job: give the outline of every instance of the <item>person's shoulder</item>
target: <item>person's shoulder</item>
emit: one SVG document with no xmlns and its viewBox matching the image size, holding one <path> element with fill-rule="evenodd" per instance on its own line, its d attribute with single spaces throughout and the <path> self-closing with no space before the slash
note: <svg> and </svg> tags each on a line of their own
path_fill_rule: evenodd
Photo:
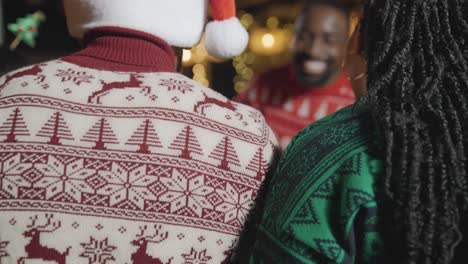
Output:
<svg viewBox="0 0 468 264">
<path fill-rule="evenodd" d="M 257 79 L 262 80 L 267 82 L 271 82 L 286 81 L 289 79 L 290 71 L 290 65 L 282 65 L 284 66 L 276 67 L 265 72 L 261 73 L 257 76 Z"/>
<path fill-rule="evenodd" d="M 277 170 L 273 177 L 269 201 L 272 206 L 267 206 L 265 212 L 272 220 L 265 219 L 265 225 L 267 229 L 276 228 L 280 225 L 291 229 L 295 235 L 297 240 L 304 242 L 310 241 L 311 234 L 319 239 L 330 238 L 320 236 L 325 229 L 331 230 L 337 228 L 341 229 L 347 225 L 341 223 L 335 224 L 326 220 L 331 208 L 340 212 L 336 219 L 347 221 L 360 208 L 364 207 L 375 201 L 373 187 L 375 180 L 381 171 L 381 161 L 375 154 L 372 143 L 373 139 L 370 116 L 366 110 L 358 106 L 351 106 L 335 113 L 309 126 L 300 132 L 286 150 L 280 160 Z M 305 212 L 310 212 L 315 219 L 321 219 L 320 223 L 309 225 L 311 232 L 303 232 L 302 227 Z M 311 211 L 311 204 L 316 210 Z"/>
<path fill-rule="evenodd" d="M 382 160 L 379 154 L 377 142 L 377 136 L 375 135 L 370 114 L 368 110 L 362 105 L 352 105 L 320 120 L 310 125 L 299 133 L 286 150 L 282 158 L 282 162 L 281 166 L 291 167 L 299 167 L 303 169 L 307 178 L 313 181 L 321 181 L 334 175 L 338 177 L 341 184 L 345 185 L 353 189 L 366 191 L 369 199 L 373 198 L 373 186 L 376 176 L 381 172 Z"/>
<path fill-rule="evenodd" d="M 249 90 L 262 88 L 262 90 L 269 89 L 273 89 L 280 85 L 284 85 L 290 81 L 290 66 L 288 65 L 277 67 L 258 74 L 250 81 Z"/>
<path fill-rule="evenodd" d="M 268 125 L 262 113 L 258 110 L 250 106 L 229 99 L 225 96 L 213 89 L 207 87 L 198 82 L 191 79 L 183 75 L 174 73 L 171 73 L 159 78 L 166 80 L 172 80 L 183 84 L 191 90 L 187 92 L 186 96 L 190 97 L 192 104 L 188 104 L 188 107 L 186 111 L 191 111 L 196 115 L 232 128 L 236 130 L 245 132 L 250 137 L 255 137 L 268 138 L 267 141 L 261 140 L 263 146 L 269 145 L 275 148 L 277 147 L 276 139 L 271 129 Z M 183 106 L 179 106 L 185 108 L 187 105 Z"/>
<path fill-rule="evenodd" d="M 276 136 L 263 115 L 260 111 L 250 106 L 229 99 L 218 92 L 184 76 L 181 76 L 187 83 L 193 85 L 193 91 L 200 94 L 194 104 L 193 109 L 195 115 L 202 116 L 217 126 L 214 130 L 224 134 L 227 130 L 241 138 L 245 144 L 243 150 L 243 155 L 247 155 L 254 145 L 253 161 L 258 160 L 265 162 L 263 166 L 264 173 L 276 163 L 280 149 Z M 257 175 L 263 179 L 264 175 Z"/>
<path fill-rule="evenodd" d="M 368 146 L 374 138 L 371 126 L 371 118 L 367 110 L 362 105 L 351 105 L 336 112 L 326 117 L 311 124 L 298 133 L 286 150 L 286 153 L 294 153 L 303 148 L 304 145 L 314 145 L 314 148 L 309 149 L 310 152 L 317 148 L 325 149 L 341 149 L 346 150 L 346 146 L 351 145 L 349 144 L 358 146 L 363 145 Z"/>
<path fill-rule="evenodd" d="M 352 196 L 348 204 L 347 217 L 358 208 L 374 201 L 374 194 L 373 187 L 375 180 L 381 172 L 381 161 L 374 143 L 375 140 L 371 123 L 371 118 L 367 110 L 361 106 L 354 105 L 343 109 L 310 125 L 299 133 L 285 151 L 280 160 L 274 182 L 279 186 L 274 186 L 285 196 L 277 198 L 277 203 L 283 206 L 281 200 L 285 199 L 293 207 L 303 205 L 297 202 L 306 194 L 312 199 L 325 199 L 332 203 L 335 198 L 338 204 L 341 196 L 347 199 Z"/>
<path fill-rule="evenodd" d="M 52 59 L 54 60 L 45 61 L 33 64 L 28 64 L 24 66 L 15 69 L 2 74 L 0 78 L 3 79 L 16 79 L 22 77 L 28 77 L 26 76 L 33 77 L 42 76 L 50 74 L 55 74 L 57 69 L 63 68 L 65 64 L 66 66 L 72 65 L 65 62 L 59 59 Z M 67 68 L 72 68 L 71 66 Z M 77 67 L 79 66 L 74 66 Z"/>
<path fill-rule="evenodd" d="M 371 118 L 368 112 L 364 107 L 356 105 L 352 105 L 322 119 L 310 125 L 298 133 L 286 149 L 281 157 L 278 169 L 282 176 L 298 170 L 301 170 L 301 174 L 300 178 L 313 178 L 322 177 L 325 171 L 332 173 L 338 169 L 353 157 L 361 155 L 368 156 L 368 153 L 376 153 L 375 136 L 373 132 Z"/>
<path fill-rule="evenodd" d="M 19 67 L 13 70 L 11 70 L 7 72 L 2 73 L 1 77 L 0 78 L 4 79 L 14 75 L 17 73 L 24 72 L 30 69 L 40 69 L 46 64 L 42 63 L 37 63 L 39 64 L 32 64 L 24 66 Z"/>
<path fill-rule="evenodd" d="M 0 90 L 10 90 L 7 88 L 11 87 L 15 91 L 19 89 L 18 86 L 23 88 L 28 85 L 32 82 L 39 83 L 43 83 L 46 77 L 49 73 L 49 65 L 56 61 L 49 61 L 25 66 L 24 66 L 15 70 L 5 73 L 0 77 Z"/>
<path fill-rule="evenodd" d="M 248 114 L 248 117 L 254 118 L 255 123 L 262 125 L 266 122 L 261 113 L 256 109 L 252 107 L 235 101 L 228 98 L 214 89 L 206 86 L 181 74 L 175 73 L 164 73 L 160 79 L 169 80 L 183 84 L 189 88 L 192 96 L 198 97 L 202 101 L 198 101 L 199 107 L 206 106 L 206 107 L 213 106 L 217 106 L 221 109 L 216 109 L 221 112 L 217 114 L 220 114 L 226 112 L 240 112 Z M 237 120 L 242 120 L 245 119 L 239 115 Z M 194 110 L 198 111 L 202 112 L 202 109 L 195 108 Z M 237 119 L 231 118 L 233 119 L 228 118 L 228 120 Z"/>
<path fill-rule="evenodd" d="M 259 99 L 269 94 L 273 91 L 279 88 L 288 87 L 290 80 L 290 72 L 288 66 L 284 66 L 272 69 L 265 72 L 260 73 L 254 76 L 248 83 L 247 87 L 240 94 L 235 100 L 247 104 L 254 104 L 260 100 Z"/>
</svg>

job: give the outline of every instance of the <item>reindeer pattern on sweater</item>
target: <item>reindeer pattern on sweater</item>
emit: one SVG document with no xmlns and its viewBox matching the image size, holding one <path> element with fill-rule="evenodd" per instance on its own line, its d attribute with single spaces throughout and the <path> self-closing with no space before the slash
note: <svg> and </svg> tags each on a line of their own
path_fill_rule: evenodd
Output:
<svg viewBox="0 0 468 264">
<path fill-rule="evenodd" d="M 56 60 L 24 68 L 0 78 L 0 263 L 97 263 L 101 264 L 170 263 L 222 263 L 235 243 L 255 196 L 269 166 L 273 161 L 277 146 L 276 139 L 260 113 L 252 108 L 229 101 L 221 95 L 181 75 L 174 73 L 135 73 L 105 71 L 81 67 L 61 60 Z"/>
</svg>

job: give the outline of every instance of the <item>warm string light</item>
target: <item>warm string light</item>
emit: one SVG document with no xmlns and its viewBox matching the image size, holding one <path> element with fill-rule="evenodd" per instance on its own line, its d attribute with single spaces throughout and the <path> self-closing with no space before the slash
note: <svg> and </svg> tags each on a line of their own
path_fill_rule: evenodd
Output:
<svg viewBox="0 0 468 264">
<path fill-rule="evenodd" d="M 194 65 L 192 69 L 194 76 L 193 74 L 193 79 L 198 82 L 207 87 L 211 84 L 207 78 L 207 76 L 206 65 L 202 63 L 198 63 Z"/>
<path fill-rule="evenodd" d="M 234 88 L 237 93 L 240 93 L 246 89 L 249 81 L 253 78 L 254 74 L 253 70 L 251 67 L 255 60 L 255 55 L 251 52 L 246 52 L 241 55 L 237 57 L 233 60 L 233 65 L 235 69 L 237 74 L 234 78 Z"/>
<path fill-rule="evenodd" d="M 258 65 L 274 63 L 278 57 L 286 53 L 289 48 L 291 38 L 294 32 L 294 23 L 283 24 L 278 17 L 274 16 L 269 17 L 262 26 L 255 20 L 253 15 L 245 12 L 240 12 L 239 17 L 241 23 L 250 33 L 251 37 L 248 50 L 233 60 L 233 66 L 236 72 L 233 82 L 235 91 L 239 93 L 245 90 L 249 81 L 254 77 L 254 68 L 265 68 Z M 194 80 L 206 86 L 210 85 L 208 70 L 207 70 L 211 62 L 217 62 L 217 60 L 209 56 L 204 46 L 204 39 L 200 44 L 189 50 L 183 50 L 182 62 L 185 67 L 191 67 Z M 257 56 L 268 56 L 261 59 L 256 62 Z"/>
<path fill-rule="evenodd" d="M 247 87 L 248 83 L 254 76 L 254 68 L 265 68 L 265 64 L 272 64 L 277 65 L 276 61 L 283 61 L 289 49 L 291 40 L 294 33 L 294 24 L 290 23 L 282 24 L 279 18 L 275 16 L 272 16 L 268 18 L 263 26 L 253 19 L 252 15 L 244 12 L 240 17 L 241 22 L 250 32 L 250 36 L 249 51 L 246 52 L 234 59 L 233 64 L 236 71 L 236 75 L 233 80 L 234 88 L 237 93 L 242 93 Z M 284 58 L 279 60 L 278 57 Z M 262 59 L 257 60 L 258 57 Z"/>
<path fill-rule="evenodd" d="M 188 63 L 190 62 L 192 57 L 192 53 L 191 50 L 188 50 L 184 49 L 183 51 L 182 58 L 182 62 L 184 63 Z"/>
<path fill-rule="evenodd" d="M 206 51 L 205 46 L 204 39 L 202 39 L 201 43 L 189 50 L 184 48 L 182 55 L 182 63 L 184 67 L 191 67 L 193 74 L 193 80 L 194 80 L 207 87 L 210 85 L 208 77 L 208 73 L 207 69 L 210 61 L 214 61 L 214 58 L 210 57 Z"/>
<path fill-rule="evenodd" d="M 275 29 L 278 28 L 279 24 L 280 23 L 278 18 L 274 16 L 269 18 L 268 17 L 266 24 L 267 28 L 271 29 Z"/>
<path fill-rule="evenodd" d="M 268 49 L 273 47 L 275 44 L 275 40 L 276 42 L 274 35 L 270 33 L 265 33 L 262 38 L 261 40 L 263 47 Z"/>
<path fill-rule="evenodd" d="M 246 13 L 242 15 L 241 14 L 240 20 L 241 24 L 247 29 L 248 29 L 253 25 L 255 21 L 253 16 L 251 14 L 247 13 Z"/>
</svg>

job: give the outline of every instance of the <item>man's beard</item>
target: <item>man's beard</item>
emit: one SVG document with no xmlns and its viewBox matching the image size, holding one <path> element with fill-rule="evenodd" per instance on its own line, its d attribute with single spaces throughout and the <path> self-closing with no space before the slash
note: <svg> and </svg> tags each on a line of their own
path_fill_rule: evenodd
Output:
<svg viewBox="0 0 468 264">
<path fill-rule="evenodd" d="M 335 70 L 333 66 L 332 68 L 332 63 L 328 61 L 327 64 L 326 69 L 324 73 L 318 76 L 311 76 L 304 72 L 302 64 L 303 62 L 301 59 L 301 62 L 296 61 L 294 64 L 294 69 L 296 77 L 297 80 L 299 84 L 305 88 L 317 88 L 321 87 L 327 83 L 332 77 L 336 71 Z"/>
</svg>

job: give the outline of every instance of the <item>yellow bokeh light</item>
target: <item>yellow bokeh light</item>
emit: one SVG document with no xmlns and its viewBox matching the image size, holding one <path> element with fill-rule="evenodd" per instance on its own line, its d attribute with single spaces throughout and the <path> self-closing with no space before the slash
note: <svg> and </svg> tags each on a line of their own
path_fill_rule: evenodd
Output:
<svg viewBox="0 0 468 264">
<path fill-rule="evenodd" d="M 251 31 L 251 39 L 249 45 L 251 52 L 255 54 L 272 56 L 273 55 L 278 55 L 284 52 L 287 52 L 290 46 L 290 40 L 292 36 L 291 32 L 289 32 L 283 29 L 278 29 L 258 28 Z M 255 58 L 251 56 L 247 53 L 245 53 L 245 57 L 242 58 L 246 64 L 252 64 Z"/>
<path fill-rule="evenodd" d="M 243 72 L 244 79 L 247 80 L 251 80 L 253 78 L 254 74 L 253 70 L 249 68 Z"/>
<path fill-rule="evenodd" d="M 271 17 L 267 20 L 266 24 L 268 28 L 272 29 L 276 29 L 279 25 L 279 19 L 276 17 Z"/>
<path fill-rule="evenodd" d="M 254 20 L 253 16 L 251 14 L 245 13 L 247 14 L 242 15 L 240 20 L 242 24 L 245 28 L 248 28 L 253 24 Z"/>
<path fill-rule="evenodd" d="M 248 64 L 253 64 L 255 60 L 255 55 L 253 53 L 249 52 L 247 54 L 246 52 L 245 63 Z"/>
<path fill-rule="evenodd" d="M 199 75 L 206 76 L 206 70 L 203 64 L 195 64 L 193 68 L 193 72 L 195 75 Z"/>
<path fill-rule="evenodd" d="M 271 33 L 268 33 L 264 34 L 261 41 L 262 41 L 262 45 L 266 48 L 272 48 L 275 44 L 275 38 Z"/>
<path fill-rule="evenodd" d="M 192 56 L 192 54 L 190 50 L 183 49 L 185 50 L 183 50 L 182 61 L 185 62 L 189 62 L 191 60 Z"/>
<path fill-rule="evenodd" d="M 247 83 L 242 81 L 240 82 L 236 82 L 235 85 L 234 89 L 238 94 L 243 92 L 247 87 Z"/>
</svg>

